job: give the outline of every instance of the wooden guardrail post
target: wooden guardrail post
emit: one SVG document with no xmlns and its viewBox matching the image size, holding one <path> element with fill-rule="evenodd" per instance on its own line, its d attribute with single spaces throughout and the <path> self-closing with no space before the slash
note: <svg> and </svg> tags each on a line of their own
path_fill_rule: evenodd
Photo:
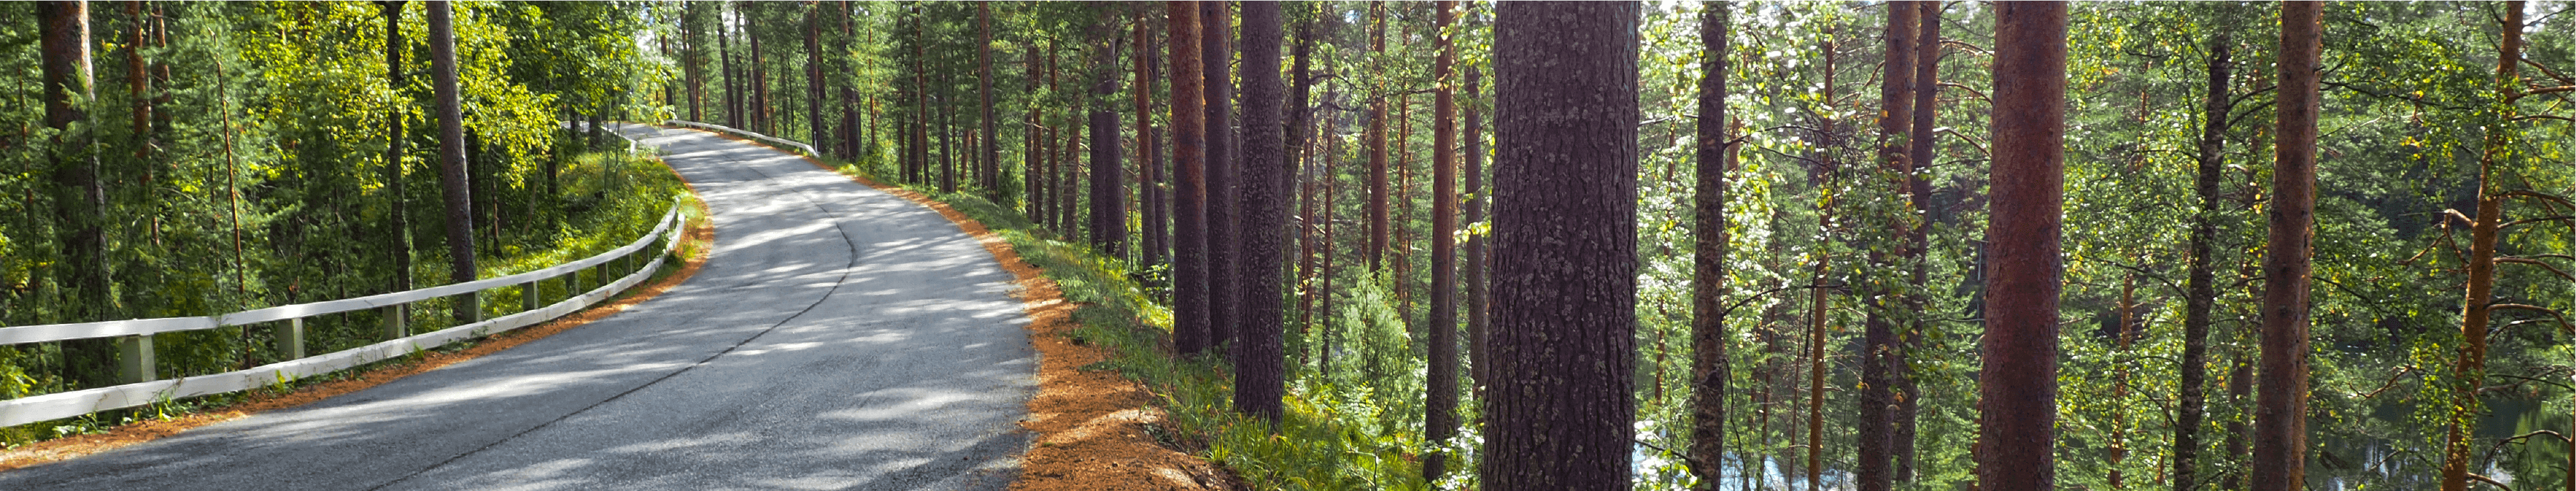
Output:
<svg viewBox="0 0 2576 491">
<path fill-rule="evenodd" d="M 538 309 L 541 302 L 540 295 L 542 278 L 525 283 L 522 287 L 523 310 L 528 311 L 533 311 Z"/>
<path fill-rule="evenodd" d="M 386 339 L 395 339 L 408 336 L 409 332 L 407 326 L 408 304 L 397 304 L 381 308 L 384 318 L 384 328 Z"/>
<path fill-rule="evenodd" d="M 303 358 L 307 355 L 304 339 L 305 328 L 302 318 L 288 319 L 286 324 L 279 326 L 275 333 L 276 348 L 282 358 L 290 360 Z"/>
<path fill-rule="evenodd" d="M 130 335 L 118 337 L 120 375 L 125 383 L 149 382 L 156 379 L 152 335 Z"/>
<path fill-rule="evenodd" d="M 453 296 L 453 314 L 457 325 L 465 325 L 474 323 L 480 320 L 479 290 Z"/>
</svg>

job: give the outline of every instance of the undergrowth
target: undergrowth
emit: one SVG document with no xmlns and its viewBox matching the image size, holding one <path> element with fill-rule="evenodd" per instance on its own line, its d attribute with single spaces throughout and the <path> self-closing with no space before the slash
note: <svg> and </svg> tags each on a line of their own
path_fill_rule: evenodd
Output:
<svg viewBox="0 0 2576 491">
<path fill-rule="evenodd" d="M 1035 228 L 1018 212 L 967 193 L 942 193 L 931 187 L 900 185 L 950 206 L 1005 239 L 1021 259 L 1039 267 L 1078 308 L 1070 317 L 1080 325 L 1070 334 L 1081 342 L 1107 348 L 1114 356 L 1083 369 L 1114 371 L 1146 386 L 1182 433 L 1168 442 L 1225 467 L 1256 489 L 1305 490 L 1430 490 L 1420 475 L 1424 442 L 1419 434 L 1421 358 L 1403 355 L 1407 335 L 1383 302 L 1350 301 L 1339 316 L 1360 327 L 1336 351 L 1358 354 L 1323 371 L 1291 359 L 1292 377 L 1279 427 L 1232 411 L 1232 368 L 1218 357 L 1177 358 L 1169 352 L 1170 310 L 1136 280 L 1158 271 L 1139 271 L 1124 260 L 1096 254 L 1087 245 L 1064 241 Z M 1442 488 L 1473 487 L 1473 459 L 1452 458 L 1451 471 Z M 1453 457 L 1475 447 L 1475 427 L 1443 445 Z M 865 165 L 837 164 L 842 173 L 874 178 Z M 1375 353 L 1361 347 L 1371 343 L 1390 353 Z"/>
</svg>

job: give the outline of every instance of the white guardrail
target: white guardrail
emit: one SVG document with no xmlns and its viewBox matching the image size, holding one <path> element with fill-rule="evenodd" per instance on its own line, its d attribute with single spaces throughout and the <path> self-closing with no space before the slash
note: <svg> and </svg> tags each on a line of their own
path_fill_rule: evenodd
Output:
<svg viewBox="0 0 2576 491">
<path fill-rule="evenodd" d="M 0 327 L 0 345 L 127 336 L 127 379 L 143 379 L 134 383 L 0 401 L 0 427 L 71 417 L 189 397 L 241 391 L 362 365 L 448 344 L 530 326 L 579 311 L 645 281 L 670 258 L 686 228 L 680 224 L 681 205 L 676 201 L 652 231 L 617 249 L 540 270 L 469 282 L 347 299 L 266 308 L 212 316 L 145 319 L 83 323 Z M 280 352 L 295 359 L 244 370 L 163 380 L 152 380 L 149 334 L 207 329 L 284 321 L 276 337 Z M 512 314 L 412 336 L 401 327 L 409 303 L 512 286 L 522 287 L 524 310 Z M 369 309 L 384 309 L 390 317 L 386 328 L 395 339 L 322 355 L 303 357 L 302 318 Z M 649 249 L 657 252 L 649 263 L 616 279 L 549 305 L 539 307 L 539 282 L 562 277 L 566 291 L 580 290 L 582 271 L 620 259 L 630 259 L 620 266 L 633 266 L 632 255 Z"/>
<path fill-rule="evenodd" d="M 794 149 L 802 152 L 807 156 L 821 158 L 820 154 L 810 145 L 803 143 L 725 126 L 705 123 L 674 119 L 669 119 L 665 123 L 672 125 L 726 133 L 775 144 L 781 147 Z"/>
</svg>

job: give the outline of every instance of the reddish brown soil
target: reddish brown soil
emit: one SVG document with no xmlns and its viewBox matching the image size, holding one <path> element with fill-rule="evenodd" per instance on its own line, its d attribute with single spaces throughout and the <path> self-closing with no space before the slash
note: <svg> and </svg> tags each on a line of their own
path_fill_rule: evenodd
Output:
<svg viewBox="0 0 2576 491">
<path fill-rule="evenodd" d="M 400 362 L 359 373 L 347 379 L 305 386 L 284 394 L 255 389 L 247 399 L 225 407 L 163 420 L 148 420 L 119 426 L 105 433 L 73 436 L 38 442 L 0 451 L 0 471 L 66 460 L 158 439 L 197 427 L 243 418 L 255 413 L 298 406 L 380 385 L 394 380 L 504 350 L 598 320 L 655 297 L 693 276 L 704 265 L 712 245 L 713 229 L 706 221 L 689 225 L 684 240 L 693 245 L 693 253 L 674 274 L 632 290 L 615 299 L 545 323 L 492 336 L 456 353 L 432 351 L 413 361 Z M 702 207 L 699 216 L 706 216 Z"/>
<path fill-rule="evenodd" d="M 953 208 L 921 194 L 845 173 L 855 181 L 932 208 L 978 240 L 1016 280 L 1019 287 L 1012 295 L 1022 300 L 1031 319 L 1029 339 L 1041 356 L 1038 393 L 1027 404 L 1030 415 L 1020 426 L 1038 434 L 1023 461 L 1022 473 L 1010 488 L 1016 491 L 1100 490 L 1182 490 L 1233 489 L 1240 487 L 1230 475 L 1212 463 L 1158 443 L 1153 432 L 1169 435 L 1180 434 L 1161 410 L 1150 406 L 1152 397 L 1145 386 L 1111 372 L 1082 370 L 1086 366 L 1109 358 L 1112 354 L 1098 346 L 1074 344 L 1069 336 L 1078 325 L 1069 316 L 1078 306 L 1066 302 L 1053 282 L 1042 275 L 1039 267 L 1022 260 L 1003 238 Z M 831 171 L 831 167 L 809 158 L 813 164 Z"/>
</svg>

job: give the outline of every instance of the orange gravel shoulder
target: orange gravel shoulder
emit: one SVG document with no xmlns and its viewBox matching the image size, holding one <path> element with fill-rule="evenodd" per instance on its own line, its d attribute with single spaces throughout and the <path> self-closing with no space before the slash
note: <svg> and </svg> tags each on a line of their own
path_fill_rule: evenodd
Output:
<svg viewBox="0 0 2576 491">
<path fill-rule="evenodd" d="M 1161 410 L 1150 406 L 1151 395 L 1143 385 L 1108 371 L 1085 370 L 1081 368 L 1110 358 L 1111 354 L 1099 346 L 1074 344 L 1069 336 L 1078 325 L 1070 316 L 1079 307 L 1064 300 L 1054 282 L 1044 277 L 1040 268 L 1021 259 L 1003 238 L 949 206 L 921 194 L 845 173 L 858 182 L 932 208 L 978 240 L 1017 281 L 1013 296 L 1021 300 L 1031 321 L 1029 339 L 1041 357 L 1038 392 L 1028 403 L 1029 416 L 1020 425 L 1037 436 L 1023 459 L 1021 476 L 1010 487 L 1017 491 L 1103 490 L 1198 490 L 1235 488 L 1234 479 L 1221 468 L 1205 460 L 1160 444 L 1153 434 L 1181 434 Z M 816 166 L 831 170 L 829 166 L 809 158 Z"/>
</svg>

